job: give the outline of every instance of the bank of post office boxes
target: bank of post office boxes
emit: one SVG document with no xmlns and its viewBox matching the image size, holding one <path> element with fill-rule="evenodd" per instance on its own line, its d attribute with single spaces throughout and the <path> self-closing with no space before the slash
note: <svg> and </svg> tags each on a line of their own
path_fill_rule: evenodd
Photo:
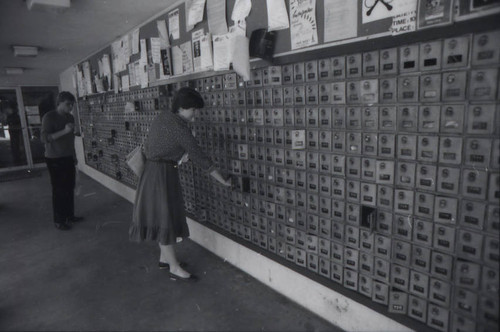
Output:
<svg viewBox="0 0 500 332">
<path fill-rule="evenodd" d="M 474 331 L 476 328 L 476 320 L 471 318 L 468 318 L 458 313 L 453 313 L 450 324 L 451 324 L 451 331 L 455 332 L 464 331 Z"/>
<path fill-rule="evenodd" d="M 463 133 L 464 118 L 465 110 L 464 105 L 442 105 L 441 110 L 441 114 L 440 133 Z"/>
<path fill-rule="evenodd" d="M 486 265 L 498 268 L 499 264 L 499 251 L 500 247 L 498 238 L 489 236 L 485 236 L 484 246 L 484 250 L 483 261 L 484 261 Z"/>
<path fill-rule="evenodd" d="M 330 176 L 320 175 L 319 178 L 318 185 L 319 193 L 324 196 L 329 197 L 331 196 L 332 190 L 331 184 L 332 184 L 331 178 Z"/>
<path fill-rule="evenodd" d="M 471 70 L 468 88 L 469 96 L 469 100 L 495 100 L 497 92 L 498 74 L 498 68 L 489 68 L 487 69 L 481 69 Z"/>
<path fill-rule="evenodd" d="M 389 297 L 389 289 L 388 285 L 378 281 L 374 280 L 373 279 L 372 301 L 385 305 L 388 305 Z"/>
<path fill-rule="evenodd" d="M 408 293 L 392 290 L 390 290 L 389 295 L 389 306 L 388 311 L 392 313 L 403 314 L 407 315 L 408 309 Z"/>
<path fill-rule="evenodd" d="M 375 133 L 366 133 L 363 135 L 362 148 L 363 155 L 372 156 L 376 156 L 378 151 L 378 135 Z"/>
<path fill-rule="evenodd" d="M 308 127 L 313 127 L 315 128 L 319 126 L 319 113 L 317 108 L 308 108 L 305 110 L 306 114 L 306 122 Z"/>
<path fill-rule="evenodd" d="M 286 65 L 282 66 L 281 73 L 282 71 L 282 80 L 283 84 L 289 84 L 293 83 L 293 65 L 289 64 L 290 65 Z"/>
<path fill-rule="evenodd" d="M 374 278 L 382 282 L 387 285 L 389 283 L 390 273 L 390 264 L 389 260 L 384 259 L 380 257 L 375 256 L 374 259 Z"/>
<path fill-rule="evenodd" d="M 322 83 L 324 84 L 319 84 L 318 89 L 318 100 L 320 104 L 331 104 L 332 102 L 331 98 L 332 94 L 332 89 L 333 87 L 331 83 Z"/>
<path fill-rule="evenodd" d="M 308 194 L 307 197 L 307 212 L 309 213 L 313 213 L 318 214 L 319 212 L 319 196 L 314 194 Z M 316 227 L 316 234 L 318 230 L 318 227 Z"/>
<path fill-rule="evenodd" d="M 377 198 L 377 188 L 376 184 L 368 183 L 362 183 L 360 187 L 360 192 L 361 203 L 367 206 L 371 206 L 375 207 L 376 206 Z"/>
<path fill-rule="evenodd" d="M 332 109 L 329 107 L 320 107 L 319 110 L 319 124 L 320 128 L 327 129 L 331 128 L 332 122 Z"/>
<path fill-rule="evenodd" d="M 330 58 L 326 58 L 324 59 L 319 59 L 318 62 L 318 79 L 321 81 L 327 81 L 331 80 L 333 75 L 331 63 L 331 59 Z"/>
<path fill-rule="evenodd" d="M 433 248 L 441 250 L 449 253 L 453 253 L 455 249 L 455 229 L 456 228 L 435 223 L 434 227 L 433 238 Z"/>
<path fill-rule="evenodd" d="M 426 247 L 414 245 L 412 245 L 411 260 L 411 265 L 414 269 L 428 273 L 430 271 L 431 259 L 431 249 Z"/>
<path fill-rule="evenodd" d="M 255 89 L 254 92 L 254 105 L 257 106 L 263 106 L 264 104 L 264 90 L 262 89 Z M 269 96 L 270 99 L 273 96 Z"/>
<path fill-rule="evenodd" d="M 398 186 L 414 187 L 415 185 L 415 181 L 416 165 L 415 163 L 405 162 L 398 162 L 397 164 L 396 171 L 395 184 Z"/>
<path fill-rule="evenodd" d="M 334 263 L 343 265 L 344 263 L 344 247 L 342 244 L 335 242 L 331 242 L 331 259 Z"/>
<path fill-rule="evenodd" d="M 275 128 L 273 131 L 273 137 L 274 141 L 271 144 L 282 146 L 284 145 L 285 141 L 285 132 L 283 129 L 279 128 Z"/>
<path fill-rule="evenodd" d="M 280 87 L 274 87 L 271 89 L 272 93 L 272 105 L 279 106 L 279 105 L 283 105 L 284 102 L 283 97 L 283 89 Z"/>
<path fill-rule="evenodd" d="M 297 248 L 291 245 L 287 245 L 286 256 L 287 260 L 294 262 L 299 266 L 304 267 L 308 266 L 307 265 L 307 255 L 305 250 Z"/>
<path fill-rule="evenodd" d="M 346 57 L 346 77 L 350 78 L 354 78 L 361 77 L 362 73 L 362 55 L 360 54 L 353 54 Z"/>
<path fill-rule="evenodd" d="M 332 175 L 339 176 L 343 176 L 347 173 L 345 173 L 345 168 L 346 156 L 337 154 L 333 154 L 331 155 Z"/>
<path fill-rule="evenodd" d="M 412 230 L 414 222 L 413 217 L 412 217 L 408 215 L 403 215 L 395 214 L 394 217 L 393 227 L 393 231 L 392 232 L 395 237 L 409 241 L 411 240 L 412 234 L 411 230 Z"/>
<path fill-rule="evenodd" d="M 377 232 L 384 235 L 389 235 L 389 237 L 392 233 L 393 216 L 392 213 L 386 211 L 378 210 L 377 219 L 377 224 L 376 228 Z"/>
<path fill-rule="evenodd" d="M 295 174 L 295 181 L 296 189 L 301 190 L 305 190 L 306 188 L 306 173 L 302 171 L 296 171 Z M 304 153 L 304 157 L 300 158 L 301 157 L 297 157 L 300 159 L 305 158 L 305 154 Z M 305 160 L 304 163 L 305 165 Z"/>
<path fill-rule="evenodd" d="M 410 269 L 407 267 L 402 266 L 397 264 L 391 264 L 390 278 L 390 282 L 391 286 L 396 288 L 402 290 L 408 291 L 409 287 L 409 279 Z"/>
<path fill-rule="evenodd" d="M 439 223 L 456 224 L 457 220 L 458 198 L 441 196 L 436 196 L 434 204 L 434 221 Z"/>
<path fill-rule="evenodd" d="M 445 332 L 449 330 L 449 320 L 450 312 L 449 310 L 436 305 L 429 302 L 428 308 L 427 321 L 427 325 L 437 330 Z"/>
<path fill-rule="evenodd" d="M 454 270 L 454 282 L 456 286 L 463 287 L 472 290 L 477 290 L 479 286 L 480 278 L 480 272 L 481 266 L 475 263 L 464 261 L 457 261 Z"/>
<path fill-rule="evenodd" d="M 373 279 L 370 277 L 360 273 L 359 275 L 358 286 L 358 291 L 362 294 L 370 298 L 372 297 Z"/>
<path fill-rule="evenodd" d="M 293 66 L 293 82 L 296 83 L 301 83 L 305 82 L 305 68 L 304 63 L 300 62 L 299 63 L 295 63 Z"/>
<path fill-rule="evenodd" d="M 375 237 L 374 241 L 375 245 L 375 255 L 382 258 L 389 260 L 391 256 L 391 238 L 383 235 L 376 234 Z"/>
<path fill-rule="evenodd" d="M 362 102 L 365 103 L 370 104 L 377 103 L 378 101 L 379 94 L 378 89 L 378 80 L 376 79 L 372 79 L 370 80 L 364 80 L 360 81 L 360 97 Z"/>
<path fill-rule="evenodd" d="M 419 76 L 399 76 L 398 79 L 398 102 L 417 102 L 419 99 Z"/>
<path fill-rule="evenodd" d="M 346 111 L 344 107 L 333 107 L 332 112 L 332 128 L 336 130 L 343 129 L 347 128 L 346 127 Z"/>
<path fill-rule="evenodd" d="M 466 132 L 469 134 L 480 134 L 485 135 L 492 134 L 494 131 L 495 106 L 492 104 L 485 105 L 469 105 L 467 113 L 467 121 Z"/>
<path fill-rule="evenodd" d="M 411 244 L 408 242 L 403 241 L 396 239 L 392 242 L 393 247 L 392 250 L 392 258 L 391 263 L 395 263 L 400 264 L 404 266 L 409 266 L 410 264 L 411 252 Z"/>
<path fill-rule="evenodd" d="M 363 76 L 375 76 L 379 74 L 379 52 L 377 51 L 370 51 L 372 52 L 367 52 L 363 53 Z"/>
<path fill-rule="evenodd" d="M 332 90 L 331 99 L 331 103 L 334 104 L 345 104 L 346 100 L 346 82 L 342 81 L 340 82 L 333 82 L 331 85 L 331 92 Z"/>
<path fill-rule="evenodd" d="M 415 160 L 417 155 L 417 136 L 413 135 L 399 134 L 397 138 L 397 158 L 404 159 Z"/>
<path fill-rule="evenodd" d="M 413 214 L 414 191 L 408 190 L 397 189 L 395 190 L 394 201 L 394 210 L 397 214 L 398 213 L 406 215 L 410 215 Z"/>
<path fill-rule="evenodd" d="M 464 197 L 480 199 L 485 200 L 487 193 L 487 185 L 488 177 L 487 172 L 475 169 L 464 169 L 462 172 L 462 193 Z M 489 187 L 492 188 L 493 183 L 489 182 Z"/>
<path fill-rule="evenodd" d="M 437 105 L 424 105 L 419 107 L 418 114 L 418 132 L 423 133 L 438 133 L 440 126 L 440 107 Z"/>
<path fill-rule="evenodd" d="M 356 225 L 360 225 L 360 218 L 361 216 L 360 205 L 355 203 L 346 203 L 345 211 L 346 215 L 346 221 L 351 224 Z"/>
<path fill-rule="evenodd" d="M 498 63 L 500 55 L 500 50 L 498 46 L 500 43 L 500 31 L 490 31 L 492 32 L 479 33 L 474 35 L 472 49 L 471 61 L 473 66 L 489 65 Z"/>
<path fill-rule="evenodd" d="M 339 56 L 331 59 L 332 73 L 332 75 L 333 79 L 337 79 L 338 80 L 343 79 L 346 77 L 345 70 L 345 57 L 343 56 Z"/>
<path fill-rule="evenodd" d="M 346 225 L 345 228 L 345 243 L 352 248 L 359 248 L 359 228 L 355 226 L 351 225 Z"/>
<path fill-rule="evenodd" d="M 499 282 L 499 273 L 498 268 L 494 268 L 486 266 L 483 266 L 482 271 L 481 290 L 486 293 L 496 293 L 498 292 Z"/>
<path fill-rule="evenodd" d="M 307 167 L 309 171 L 311 171 L 318 172 L 319 166 L 319 154 L 315 152 L 308 152 L 307 155 Z"/>
<path fill-rule="evenodd" d="M 272 115 L 271 113 L 272 119 L 272 125 L 278 127 L 283 127 L 284 125 L 284 110 L 281 108 L 275 108 L 273 109 L 272 110 Z"/>
<path fill-rule="evenodd" d="M 495 169 L 500 169 L 500 138 L 497 138 L 493 140 L 492 147 L 491 155 L 490 168 Z"/>
<path fill-rule="evenodd" d="M 429 162 L 433 163 L 437 162 L 438 158 L 438 152 L 436 151 L 436 147 L 439 146 L 439 138 L 436 136 L 418 136 L 417 159 L 423 162 Z"/>
<path fill-rule="evenodd" d="M 319 230 L 319 218 L 317 215 L 308 213 L 306 217 L 307 224 L 306 225 L 306 229 L 308 233 L 308 234 L 312 234 L 317 235 Z"/>
<path fill-rule="evenodd" d="M 321 257 L 319 257 L 319 261 L 318 268 L 319 274 L 325 277 L 330 278 L 331 274 L 331 263 L 328 259 Z"/>
<path fill-rule="evenodd" d="M 361 162 L 361 178 L 364 180 L 372 181 L 376 181 L 377 177 L 377 163 L 376 159 L 368 158 L 363 158 Z"/>
<path fill-rule="evenodd" d="M 484 226 L 484 221 L 486 217 L 486 205 L 484 202 L 480 202 L 467 200 L 462 200 L 460 207 L 460 216 L 459 223 L 462 227 L 471 228 L 475 229 L 482 230 Z"/>
<path fill-rule="evenodd" d="M 466 88 L 467 76 L 467 72 L 451 72 L 443 73 L 442 82 L 442 101 L 460 101 L 465 99 Z"/>
<path fill-rule="evenodd" d="M 361 154 L 362 150 L 362 133 L 358 132 L 350 132 L 346 133 L 346 150 L 348 154 Z M 333 139 L 335 140 L 335 135 L 336 137 L 337 133 L 334 133 Z M 335 152 L 338 149 L 334 149 Z"/>
<path fill-rule="evenodd" d="M 306 109 L 302 108 L 295 108 L 294 111 L 294 122 L 295 126 L 301 127 L 305 127 L 307 122 L 306 121 Z"/>
<path fill-rule="evenodd" d="M 380 78 L 379 81 L 379 102 L 382 103 L 395 103 L 397 100 L 397 79 L 394 77 L 388 77 L 386 78 Z"/>
<path fill-rule="evenodd" d="M 419 45 L 410 45 L 404 46 L 399 48 L 399 72 L 402 73 L 413 72 L 418 70 L 419 62 L 418 58 L 419 54 Z"/>
<path fill-rule="evenodd" d="M 342 285 L 343 283 L 343 266 L 339 264 L 332 262 L 331 263 L 330 267 L 331 275 L 331 280 Z"/>
<path fill-rule="evenodd" d="M 380 74 L 383 75 L 388 75 L 397 74 L 398 66 L 398 49 L 396 48 L 389 48 L 391 49 L 386 49 L 380 50 L 379 62 Z"/>
<path fill-rule="evenodd" d="M 423 71 L 440 69 L 442 61 L 442 41 L 436 41 L 421 43 L 419 51 L 420 70 Z"/>
<path fill-rule="evenodd" d="M 315 60 L 311 61 L 309 61 L 305 63 L 305 78 L 307 82 L 313 82 L 318 81 L 318 62 Z"/>
<path fill-rule="evenodd" d="M 420 79 L 420 102 L 439 102 L 441 99 L 442 84 L 441 81 L 441 74 L 425 74 Z M 464 89 L 461 90 L 465 93 Z M 463 84 L 465 85 L 465 80 Z"/>
<path fill-rule="evenodd" d="M 489 231 L 498 233 L 500 229 L 500 207 L 497 205 L 490 204 L 487 209 L 487 213 L 485 223 L 486 224 L 485 228 Z"/>
<path fill-rule="evenodd" d="M 439 163 L 458 165 L 462 162 L 462 147 L 463 141 L 461 137 L 440 136 L 439 145 L 439 157 L 438 159 Z"/>
<path fill-rule="evenodd" d="M 292 86 L 284 86 L 283 89 L 283 104 L 287 106 L 290 106 L 294 104 L 294 90 Z M 247 106 L 249 103 L 248 99 L 249 95 L 247 93 Z"/>
<path fill-rule="evenodd" d="M 458 231 L 457 248 L 456 253 L 458 257 L 475 261 L 479 261 L 481 259 L 482 255 L 483 235 L 472 231 L 459 229 Z"/>
<path fill-rule="evenodd" d="M 327 239 L 331 239 L 332 223 L 332 221 L 329 216 L 325 217 L 321 217 L 319 220 L 319 236 Z M 331 202 L 332 201 L 328 202 L 328 208 L 331 209 Z M 325 256 L 328 257 L 330 256 Z"/>
<path fill-rule="evenodd" d="M 418 192 L 416 193 L 415 204 L 415 214 L 416 216 L 425 218 L 432 219 L 434 215 L 434 204 L 435 200 L 434 198 L 434 194 L 428 193 Z"/>
<path fill-rule="evenodd" d="M 453 268 L 454 268 L 453 263 L 453 257 L 450 255 L 442 253 L 434 250 L 431 254 L 431 275 L 449 280 L 452 280 Z"/>
<path fill-rule="evenodd" d="M 346 269 L 344 269 L 344 279 L 343 286 L 347 288 L 356 291 L 358 290 L 358 273 L 354 271 Z"/>
<path fill-rule="evenodd" d="M 330 154 L 322 153 L 321 153 L 319 157 L 319 171 L 323 173 L 332 174 L 333 174 L 332 169 L 332 157 Z M 331 147 L 331 142 L 330 145 Z"/>
<path fill-rule="evenodd" d="M 362 129 L 362 115 L 361 108 L 359 107 L 348 107 L 346 111 L 346 117 L 347 117 L 346 121 L 347 129 L 352 130 L 358 130 Z"/>
<path fill-rule="evenodd" d="M 441 166 L 438 168 L 437 185 L 437 191 L 448 194 L 452 194 L 456 195 L 459 191 L 459 186 L 461 177 L 460 174 L 460 169 L 455 167 L 449 167 Z"/>
<path fill-rule="evenodd" d="M 344 263 L 346 267 L 352 270 L 357 271 L 359 267 L 359 251 L 355 249 L 347 247 L 345 247 L 344 250 Z"/>
<path fill-rule="evenodd" d="M 443 40 L 443 48 L 442 67 L 447 69 L 450 68 L 455 68 L 464 67 L 468 65 L 469 48 L 470 40 L 469 36 L 463 36 L 459 37 L 454 37 Z"/>
<path fill-rule="evenodd" d="M 427 317 L 428 305 L 427 301 L 418 297 L 413 295 L 409 295 L 408 304 L 408 316 L 424 323 L 428 322 L 427 321 Z"/>
<path fill-rule="evenodd" d="M 393 208 L 393 188 L 388 186 L 378 185 L 377 192 L 377 206 L 383 208 L 390 210 Z"/>
<path fill-rule="evenodd" d="M 364 274 L 372 276 L 374 272 L 374 258 L 372 254 L 367 252 L 360 252 L 359 255 L 359 271 Z"/>
<path fill-rule="evenodd" d="M 297 105 L 305 105 L 306 101 L 306 90 L 305 86 L 294 86 L 293 91 L 293 96 L 294 104 Z"/>
<path fill-rule="evenodd" d="M 369 230 L 364 229 L 360 229 L 360 242 L 359 246 L 362 251 L 371 252 L 375 251 L 374 250 L 374 233 Z"/>
<path fill-rule="evenodd" d="M 361 157 L 348 156 L 346 160 L 346 173 L 347 177 L 354 178 L 358 178 L 358 180 L 361 176 Z"/>
<path fill-rule="evenodd" d="M 363 130 L 368 131 L 376 131 L 378 128 L 378 108 L 376 107 L 366 107 L 362 109 L 362 126 Z"/>
<path fill-rule="evenodd" d="M 380 184 L 388 184 L 390 185 L 394 183 L 394 178 L 395 172 L 394 165 L 394 161 L 388 160 L 377 160 L 376 163 L 376 182 Z"/>
<path fill-rule="evenodd" d="M 426 298 L 428 297 L 429 285 L 429 277 L 427 274 L 412 270 L 410 272 L 410 276 L 409 289 L 410 293 L 419 296 Z"/>
<path fill-rule="evenodd" d="M 331 188 L 332 198 L 337 199 L 344 200 L 346 196 L 345 185 L 345 179 L 336 177 L 332 177 L 331 186 L 332 190 Z"/>
<path fill-rule="evenodd" d="M 347 81 L 346 84 L 346 95 L 347 103 L 350 104 L 356 104 L 361 102 L 361 92 L 360 85 L 361 87 L 360 81 Z"/>
<path fill-rule="evenodd" d="M 451 284 L 442 280 L 431 277 L 429 287 L 429 300 L 446 308 L 449 308 L 451 303 L 452 293 L 451 295 L 452 288 Z"/>
<path fill-rule="evenodd" d="M 468 317 L 474 318 L 477 314 L 478 301 L 478 297 L 477 293 L 466 289 L 460 288 L 456 288 L 454 292 L 454 303 L 453 307 L 454 311 L 462 314 Z"/>
<path fill-rule="evenodd" d="M 489 328 L 492 332 L 498 327 L 499 313 L 499 304 L 498 297 L 483 295 L 485 296 L 479 296 L 478 313 L 478 319 L 485 322 L 485 328 Z"/>
<path fill-rule="evenodd" d="M 488 200 L 492 203 L 498 203 L 498 202 L 500 198 L 500 173 L 491 173 L 488 178 L 488 182 L 489 186 L 488 191 Z"/>
<path fill-rule="evenodd" d="M 397 125 L 396 114 L 397 114 L 396 109 L 395 107 L 381 107 L 379 117 L 379 129 L 382 131 L 393 131 L 396 129 Z"/>
<path fill-rule="evenodd" d="M 316 84 L 310 84 L 305 87 L 306 104 L 309 105 L 317 105 L 318 103 L 318 85 Z"/>
</svg>

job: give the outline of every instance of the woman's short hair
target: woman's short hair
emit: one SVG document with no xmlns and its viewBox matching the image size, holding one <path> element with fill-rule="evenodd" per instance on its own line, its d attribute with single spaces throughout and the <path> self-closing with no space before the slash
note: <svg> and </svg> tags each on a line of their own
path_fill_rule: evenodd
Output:
<svg viewBox="0 0 500 332">
<path fill-rule="evenodd" d="M 73 94 L 67 91 L 63 91 L 59 93 L 57 97 L 56 105 L 58 105 L 61 103 L 68 101 L 74 103 L 75 103 L 76 99 Z"/>
<path fill-rule="evenodd" d="M 177 114 L 180 108 L 187 109 L 192 108 L 196 108 L 198 109 L 204 107 L 204 101 L 202 97 L 199 92 L 192 88 L 188 87 L 183 87 L 179 89 L 174 98 L 172 105 L 172 112 Z"/>
</svg>

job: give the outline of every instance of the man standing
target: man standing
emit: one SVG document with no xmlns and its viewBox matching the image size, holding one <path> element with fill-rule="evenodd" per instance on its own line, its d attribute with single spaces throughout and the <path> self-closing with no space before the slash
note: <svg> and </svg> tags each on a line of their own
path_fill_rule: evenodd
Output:
<svg viewBox="0 0 500 332">
<path fill-rule="evenodd" d="M 77 162 L 74 145 L 74 118 L 71 114 L 75 101 L 75 97 L 70 92 L 64 91 L 59 93 L 56 104 L 56 109 L 49 112 L 43 116 L 41 138 L 45 145 L 45 157 L 50 176 L 52 188 L 52 195 L 53 215 L 55 227 L 60 230 L 70 230 L 72 222 L 80 221 L 82 218 L 74 216 L 74 210 L 75 166 Z"/>
</svg>

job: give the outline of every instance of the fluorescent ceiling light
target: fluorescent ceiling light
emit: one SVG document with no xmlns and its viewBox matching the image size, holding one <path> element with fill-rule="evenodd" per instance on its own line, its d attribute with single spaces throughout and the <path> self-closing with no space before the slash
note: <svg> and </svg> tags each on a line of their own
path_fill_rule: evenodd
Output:
<svg viewBox="0 0 500 332">
<path fill-rule="evenodd" d="M 24 69 L 21 67 L 7 67 L 5 68 L 6 74 L 11 75 L 20 75 L 24 73 Z"/>
<path fill-rule="evenodd" d="M 39 10 L 43 11 L 48 10 L 54 10 L 57 12 L 63 11 L 69 8 L 71 4 L 69 0 L 28 0 L 26 1 L 28 10 Z"/>
<path fill-rule="evenodd" d="M 38 47 L 30 46 L 13 46 L 14 55 L 17 57 L 18 56 L 29 56 L 33 57 L 37 56 L 38 52 Z"/>
</svg>

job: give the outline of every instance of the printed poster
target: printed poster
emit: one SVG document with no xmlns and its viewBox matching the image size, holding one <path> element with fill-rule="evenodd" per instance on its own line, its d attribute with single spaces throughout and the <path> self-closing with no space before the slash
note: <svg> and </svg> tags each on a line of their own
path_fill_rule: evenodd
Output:
<svg viewBox="0 0 500 332">
<path fill-rule="evenodd" d="M 419 0 L 418 7 L 418 25 L 419 29 L 435 26 L 438 26 L 452 23 L 452 0 L 429 1 Z"/>
<path fill-rule="evenodd" d="M 316 0 L 290 0 L 290 22 L 291 44 L 291 49 L 293 50 L 318 44 L 316 17 Z"/>
<path fill-rule="evenodd" d="M 392 24 L 389 30 L 393 35 L 410 32 L 416 30 L 417 12 L 417 4 L 418 0 L 362 0 L 361 2 L 362 20 L 363 24 L 386 19 L 392 19 Z"/>
</svg>

